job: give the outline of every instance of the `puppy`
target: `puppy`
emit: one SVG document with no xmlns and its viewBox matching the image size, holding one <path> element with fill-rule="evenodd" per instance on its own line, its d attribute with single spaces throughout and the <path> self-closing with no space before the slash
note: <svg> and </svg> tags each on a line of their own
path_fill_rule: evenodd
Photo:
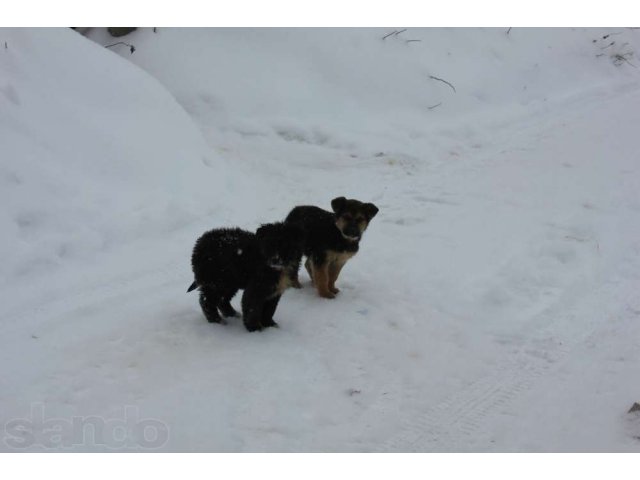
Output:
<svg viewBox="0 0 640 480">
<path fill-rule="evenodd" d="M 303 251 L 307 258 L 305 266 L 320 296 L 327 298 L 334 298 L 339 291 L 335 284 L 340 272 L 348 260 L 357 253 L 362 235 L 368 226 L 371 220 L 380 210 L 372 203 L 364 203 L 357 200 L 338 197 L 331 201 L 333 213 L 314 206 L 297 206 L 288 215 L 284 223 L 298 225 L 303 229 L 305 236 Z M 301 288 L 296 271 L 292 279 L 292 285 L 297 288 Z"/>
<path fill-rule="evenodd" d="M 226 229 L 215 229 L 205 233 L 197 241 L 192 252 L 192 264 L 195 280 L 187 292 L 200 288 L 200 304 L 205 316 L 210 323 L 226 323 L 217 311 L 227 318 L 238 314 L 231 305 L 230 301 L 239 289 L 245 289 L 242 300 L 243 322 L 248 331 L 253 331 L 277 325 L 273 318 L 280 297 L 291 282 L 292 271 L 297 269 L 301 261 L 303 238 L 303 233 L 299 226 L 282 223 L 262 225 L 255 234 L 238 228 Z"/>
</svg>

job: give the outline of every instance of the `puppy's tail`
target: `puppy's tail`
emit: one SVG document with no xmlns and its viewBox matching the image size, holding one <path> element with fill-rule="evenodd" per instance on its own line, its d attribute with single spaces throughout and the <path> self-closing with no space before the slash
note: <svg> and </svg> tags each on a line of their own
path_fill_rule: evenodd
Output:
<svg viewBox="0 0 640 480">
<path fill-rule="evenodd" d="M 197 283 L 195 280 L 188 289 L 187 292 L 188 293 L 192 291 L 198 287 Z"/>
</svg>

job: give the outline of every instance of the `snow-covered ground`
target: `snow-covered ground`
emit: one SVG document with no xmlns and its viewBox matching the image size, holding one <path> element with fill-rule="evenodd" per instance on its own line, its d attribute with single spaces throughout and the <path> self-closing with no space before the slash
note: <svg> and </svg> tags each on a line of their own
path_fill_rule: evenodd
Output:
<svg viewBox="0 0 640 480">
<path fill-rule="evenodd" d="M 136 46 L 101 47 L 116 41 L 97 28 L 84 37 L 68 29 L 0 30 L 0 230 L 0 450 L 66 450 L 153 449 L 177 451 L 640 451 L 640 419 L 625 412 L 640 399 L 640 174 L 638 130 L 640 123 L 640 30 L 624 29 L 413 29 L 382 38 L 395 29 L 162 29 L 142 29 L 121 39 Z M 194 294 L 184 293 L 192 278 L 189 261 L 192 244 L 203 231 L 220 225 L 248 228 L 283 218 L 295 204 L 314 204 L 328 208 L 331 198 L 342 195 L 374 203 L 381 209 L 363 238 L 360 253 L 347 264 L 337 284 L 342 291 L 334 301 L 318 298 L 303 271 L 304 290 L 288 290 L 275 314 L 282 328 L 249 335 L 238 320 L 225 327 L 205 323 Z"/>
</svg>

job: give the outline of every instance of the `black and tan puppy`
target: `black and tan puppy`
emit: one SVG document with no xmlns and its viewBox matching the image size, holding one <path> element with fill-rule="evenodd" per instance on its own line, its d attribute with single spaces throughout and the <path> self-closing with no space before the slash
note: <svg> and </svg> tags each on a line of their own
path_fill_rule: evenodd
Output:
<svg viewBox="0 0 640 480">
<path fill-rule="evenodd" d="M 318 207 L 312 206 L 297 206 L 290 212 L 285 221 L 287 223 L 300 226 L 304 230 L 305 238 L 303 251 L 307 258 L 305 266 L 320 296 L 327 298 L 334 298 L 339 291 L 335 284 L 341 270 L 347 261 L 358 252 L 360 240 L 370 221 L 378 213 L 378 208 L 372 203 L 364 203 L 357 200 L 338 197 L 331 201 L 333 212 L 326 211 Z M 300 288 L 297 272 L 292 279 L 293 286 Z"/>
<path fill-rule="evenodd" d="M 238 228 L 228 229 L 215 229 L 205 233 L 197 241 L 193 249 L 192 264 L 195 280 L 187 292 L 200 288 L 200 302 L 204 315 L 210 323 L 226 323 L 219 315 L 218 310 L 226 317 L 238 315 L 229 302 L 239 289 L 245 289 L 242 300 L 243 319 L 245 327 L 250 331 L 260 330 L 266 327 L 277 326 L 273 318 L 280 296 L 291 283 L 292 272 L 298 268 L 302 253 L 303 233 L 298 226 L 284 223 L 262 225 L 255 234 Z"/>
</svg>

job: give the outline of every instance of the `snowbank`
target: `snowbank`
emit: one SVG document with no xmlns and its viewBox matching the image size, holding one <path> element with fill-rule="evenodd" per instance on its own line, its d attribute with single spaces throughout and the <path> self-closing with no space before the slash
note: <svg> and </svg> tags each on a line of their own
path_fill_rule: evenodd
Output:
<svg viewBox="0 0 640 480">
<path fill-rule="evenodd" d="M 0 228 L 3 232 L 0 249 L 3 260 L 0 270 L 3 284 L 16 284 L 31 276 L 52 275 L 61 267 L 86 264 L 103 252 L 117 250 L 133 240 L 144 242 L 185 225 L 204 204 L 212 212 L 225 206 L 225 173 L 216 167 L 216 159 L 187 114 L 156 80 L 135 66 L 68 29 L 2 29 L 0 40 L 7 45 L 0 58 L 0 140 L 4 152 L 0 167 Z"/>
</svg>

